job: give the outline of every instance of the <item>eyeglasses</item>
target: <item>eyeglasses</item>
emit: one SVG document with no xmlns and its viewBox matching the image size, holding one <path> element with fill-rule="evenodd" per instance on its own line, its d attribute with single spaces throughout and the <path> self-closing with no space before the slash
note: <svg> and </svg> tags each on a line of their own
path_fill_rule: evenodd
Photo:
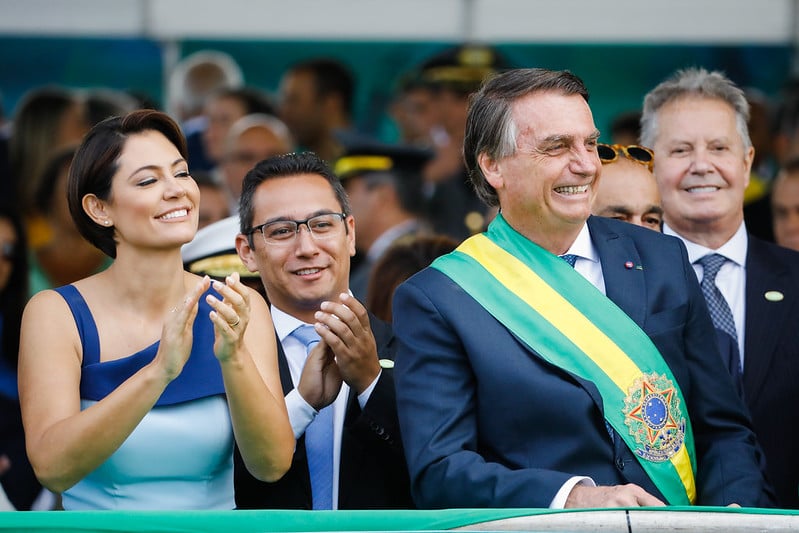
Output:
<svg viewBox="0 0 799 533">
<path fill-rule="evenodd" d="M 260 231 L 266 245 L 290 245 L 295 241 L 301 227 L 305 225 L 314 239 L 319 240 L 329 239 L 340 234 L 347 214 L 343 213 L 325 213 L 302 220 L 278 220 L 253 227 L 247 234 L 251 234 Z"/>
<path fill-rule="evenodd" d="M 7 242 L 0 245 L 0 258 L 8 260 L 13 260 L 16 255 L 16 244 Z"/>
<path fill-rule="evenodd" d="M 654 153 L 651 149 L 637 145 L 629 145 L 625 146 L 617 144 L 611 145 L 600 143 L 597 146 L 597 152 L 602 163 L 607 164 L 615 161 L 622 155 L 633 161 L 647 166 L 650 172 L 653 170 Z"/>
</svg>

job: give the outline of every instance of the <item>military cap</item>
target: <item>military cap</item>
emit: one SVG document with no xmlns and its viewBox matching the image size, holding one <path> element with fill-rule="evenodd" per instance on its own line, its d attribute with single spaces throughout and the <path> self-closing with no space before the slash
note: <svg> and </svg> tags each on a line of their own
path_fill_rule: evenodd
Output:
<svg viewBox="0 0 799 533">
<path fill-rule="evenodd" d="M 345 146 L 344 154 L 337 159 L 333 169 L 335 174 L 343 181 L 354 176 L 360 176 L 371 173 L 378 172 L 401 173 L 420 176 L 424 167 L 433 157 L 434 153 L 430 150 L 407 145 L 372 143 L 361 143 Z"/>
<path fill-rule="evenodd" d="M 419 77 L 422 81 L 432 86 L 446 87 L 460 92 L 472 92 L 478 89 L 484 80 L 501 71 L 508 68 L 508 64 L 495 48 L 481 44 L 463 44 L 446 50 L 430 58 L 421 65 Z"/>
<path fill-rule="evenodd" d="M 239 231 L 239 216 L 232 216 L 206 226 L 199 230 L 192 241 L 182 246 L 181 253 L 185 269 L 191 272 L 201 275 L 208 275 L 214 278 L 223 278 L 235 272 L 239 273 L 242 278 L 257 278 L 259 274 L 250 272 L 242 262 L 235 248 L 235 241 Z"/>
</svg>

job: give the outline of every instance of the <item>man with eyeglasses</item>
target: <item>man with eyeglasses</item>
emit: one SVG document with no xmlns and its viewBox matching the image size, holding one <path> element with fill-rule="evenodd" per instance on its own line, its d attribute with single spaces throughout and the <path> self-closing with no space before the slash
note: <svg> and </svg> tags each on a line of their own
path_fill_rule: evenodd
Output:
<svg viewBox="0 0 799 533">
<path fill-rule="evenodd" d="M 635 145 L 612 145 L 599 143 L 597 147 L 597 152 L 602 163 L 602 178 L 599 182 L 596 196 L 592 204 L 592 214 L 624 221 L 661 232 L 662 214 L 660 195 L 652 172 L 653 152 L 647 148 Z"/>
<path fill-rule="evenodd" d="M 241 233 L 236 237 L 236 248 L 247 269 L 259 272 L 269 300 L 277 336 L 279 368 L 290 419 L 297 442 L 292 468 L 276 483 L 262 483 L 251 476 L 237 457 L 235 476 L 236 501 L 238 508 L 346 509 L 412 508 L 408 476 L 399 436 L 392 371 L 395 341 L 390 326 L 368 313 L 362 304 L 351 295 L 348 284 L 351 257 L 355 252 L 355 224 L 344 188 L 325 162 L 312 153 L 295 153 L 266 159 L 255 166 L 244 179 L 239 211 Z"/>
</svg>

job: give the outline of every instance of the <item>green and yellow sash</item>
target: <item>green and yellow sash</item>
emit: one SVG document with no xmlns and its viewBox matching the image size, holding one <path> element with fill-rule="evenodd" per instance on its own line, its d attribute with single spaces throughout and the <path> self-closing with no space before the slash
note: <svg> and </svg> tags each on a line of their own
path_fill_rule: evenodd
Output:
<svg viewBox="0 0 799 533">
<path fill-rule="evenodd" d="M 432 266 L 452 279 L 515 335 L 545 360 L 596 385 L 603 399 L 605 418 L 630 448 L 642 466 L 671 505 L 692 505 L 696 496 L 694 473 L 696 469 L 693 436 L 684 398 L 668 366 L 651 340 L 625 313 L 564 261 L 523 237 L 498 214 L 486 233 L 468 238 L 452 253 L 437 259 Z"/>
</svg>

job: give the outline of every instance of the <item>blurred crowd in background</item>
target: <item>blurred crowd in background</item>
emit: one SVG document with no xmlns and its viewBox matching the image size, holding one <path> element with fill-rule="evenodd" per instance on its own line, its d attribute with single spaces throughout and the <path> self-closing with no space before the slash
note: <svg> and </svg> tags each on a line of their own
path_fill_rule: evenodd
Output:
<svg viewBox="0 0 799 533">
<path fill-rule="evenodd" d="M 357 254 L 353 263 L 351 289 L 379 317 L 391 321 L 390 293 L 396 285 L 465 238 L 484 229 L 494 214 L 475 197 L 461 155 L 469 97 L 489 75 L 509 68 L 534 65 L 516 65 L 491 45 L 465 44 L 442 49 L 408 71 L 396 73 L 399 82 L 386 88 L 392 97 L 383 112 L 390 116 L 397 136 L 389 142 L 373 131 L 361 131 L 354 117 L 359 75 L 343 60 L 321 54 L 295 63 L 280 74 L 277 88 L 253 85 L 233 56 L 217 50 L 202 50 L 184 57 L 169 75 L 163 104 L 135 92 L 104 88 L 70 87 L 56 83 L 33 87 L 10 109 L 0 110 L 0 321 L 2 336 L 0 364 L 0 478 L 11 503 L 16 509 L 51 508 L 26 461 L 16 388 L 16 369 L 20 316 L 29 296 L 41 290 L 67 284 L 106 268 L 110 259 L 79 236 L 66 205 L 67 172 L 81 137 L 102 119 L 140 108 L 162 108 L 180 123 L 188 141 L 190 170 L 201 189 L 200 228 L 236 214 L 243 176 L 258 162 L 270 156 L 297 151 L 312 151 L 332 165 L 352 198 L 358 226 Z M 746 91 L 750 106 L 749 130 L 756 153 L 745 203 L 747 229 L 756 236 L 799 250 L 799 109 L 799 84 L 787 75 L 783 88 L 777 98 L 754 88 Z M 615 115 L 600 141 L 625 145 L 639 145 L 639 109 Z M 419 242 L 390 240 L 407 248 L 386 252 L 385 231 L 402 226 L 402 233 L 429 235 Z M 378 171 L 393 169 L 390 179 Z M 355 179 L 371 171 L 375 177 Z"/>
</svg>

